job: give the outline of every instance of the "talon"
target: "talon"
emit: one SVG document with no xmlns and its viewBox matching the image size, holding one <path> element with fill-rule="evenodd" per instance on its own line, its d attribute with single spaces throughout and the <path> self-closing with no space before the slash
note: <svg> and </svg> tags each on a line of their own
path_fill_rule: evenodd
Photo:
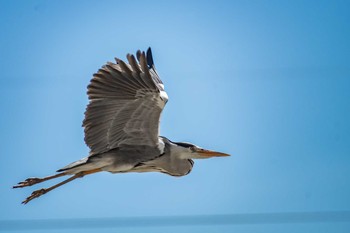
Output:
<svg viewBox="0 0 350 233">
<path fill-rule="evenodd" d="M 39 183 L 43 180 L 39 178 L 27 178 L 26 180 L 18 183 L 19 184 L 12 187 L 15 188 L 21 188 L 34 185 L 35 184 Z"/>
<path fill-rule="evenodd" d="M 29 197 L 27 197 L 22 203 L 22 204 L 26 204 L 30 201 L 34 199 L 39 197 L 47 192 L 47 190 L 45 189 L 41 189 L 39 190 L 34 191 Z"/>
</svg>

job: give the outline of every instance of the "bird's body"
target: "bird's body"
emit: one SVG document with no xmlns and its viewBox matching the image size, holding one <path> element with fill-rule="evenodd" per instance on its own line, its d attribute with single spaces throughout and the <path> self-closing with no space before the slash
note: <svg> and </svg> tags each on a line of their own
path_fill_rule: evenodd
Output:
<svg viewBox="0 0 350 233">
<path fill-rule="evenodd" d="M 74 162 L 57 171 L 60 172 L 65 172 L 68 174 L 77 174 L 77 173 L 89 170 L 99 169 L 113 173 L 138 172 L 160 172 L 174 176 L 180 176 L 187 175 L 191 170 L 193 166 L 193 160 L 181 156 L 182 153 L 186 153 L 187 149 L 179 146 L 164 137 L 160 137 L 159 140 L 165 146 L 161 149 L 144 146 L 133 147 L 125 146 L 120 148 L 112 149 L 106 152 L 99 154 L 95 154 L 78 161 Z"/>
<path fill-rule="evenodd" d="M 161 113 L 168 100 L 168 96 L 154 66 L 151 50 L 147 49 L 147 55 L 143 52 L 137 51 L 137 60 L 133 55 L 127 54 L 128 64 L 117 58 L 115 63 L 109 62 L 94 75 L 88 87 L 89 102 L 83 123 L 86 144 L 91 148 L 89 156 L 70 164 L 63 168 L 58 170 L 59 174 L 43 178 L 29 178 L 13 187 L 19 188 L 33 185 L 51 179 L 67 175 L 72 175 L 72 177 L 52 187 L 35 191 L 23 203 L 25 204 L 33 199 L 77 178 L 90 174 L 103 171 L 114 173 L 139 172 L 160 172 L 174 176 L 183 176 L 188 174 L 192 169 L 194 163 L 192 159 L 220 156 L 228 156 L 228 154 L 206 150 L 189 143 L 177 143 L 159 135 L 159 125 Z"/>
</svg>

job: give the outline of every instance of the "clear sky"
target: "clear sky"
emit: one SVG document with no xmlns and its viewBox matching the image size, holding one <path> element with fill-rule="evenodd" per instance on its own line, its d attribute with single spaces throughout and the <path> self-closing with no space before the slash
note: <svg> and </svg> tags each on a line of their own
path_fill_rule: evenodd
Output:
<svg viewBox="0 0 350 233">
<path fill-rule="evenodd" d="M 0 1 L 0 85 L 1 197 L 0 220 L 101 218 L 110 217 L 208 215 L 227 214 L 343 211 L 350 211 L 350 13 L 349 1 Z M 82 122 L 87 101 L 86 88 L 94 72 L 106 62 L 140 49 L 146 50 L 148 46 L 152 47 L 156 67 L 164 83 L 169 96 L 169 101 L 162 116 L 161 134 L 175 141 L 188 141 L 203 147 L 232 154 L 231 157 L 195 161 L 195 167 L 188 176 L 177 178 L 158 173 L 116 175 L 101 173 L 72 182 L 24 206 L 19 203 L 35 189 L 52 185 L 55 181 L 20 190 L 11 190 L 12 185 L 30 176 L 47 176 L 69 163 L 86 156 L 89 150 L 84 143 Z M 260 225 L 232 225 L 149 228 L 125 228 L 125 232 L 205 232 L 219 232 L 237 230 L 243 232 L 349 232 L 350 222 L 340 223 L 321 223 Z M 89 229 L 80 232 L 111 232 L 107 230 Z"/>
</svg>

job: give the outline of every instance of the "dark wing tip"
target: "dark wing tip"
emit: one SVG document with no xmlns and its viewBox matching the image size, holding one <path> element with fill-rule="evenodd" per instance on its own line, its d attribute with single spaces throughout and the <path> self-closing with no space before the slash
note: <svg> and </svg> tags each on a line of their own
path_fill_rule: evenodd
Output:
<svg viewBox="0 0 350 233">
<path fill-rule="evenodd" d="M 154 68 L 154 62 L 153 60 L 151 47 L 150 46 L 147 50 L 146 56 L 147 62 L 147 66 L 148 64 L 149 68 Z"/>
</svg>

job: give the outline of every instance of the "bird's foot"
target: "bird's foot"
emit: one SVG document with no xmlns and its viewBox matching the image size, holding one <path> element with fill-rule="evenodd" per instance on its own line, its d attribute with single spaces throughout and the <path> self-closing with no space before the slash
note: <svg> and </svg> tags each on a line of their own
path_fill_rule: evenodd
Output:
<svg viewBox="0 0 350 233">
<path fill-rule="evenodd" d="M 23 201 L 22 204 L 26 204 L 30 201 L 41 196 L 42 195 L 48 192 L 46 189 L 40 189 L 35 191 Z"/>
<path fill-rule="evenodd" d="M 21 188 L 34 185 L 35 184 L 39 183 L 43 181 L 43 179 L 39 178 L 29 178 L 24 181 L 17 183 L 19 184 L 12 187 L 14 188 Z"/>
</svg>

